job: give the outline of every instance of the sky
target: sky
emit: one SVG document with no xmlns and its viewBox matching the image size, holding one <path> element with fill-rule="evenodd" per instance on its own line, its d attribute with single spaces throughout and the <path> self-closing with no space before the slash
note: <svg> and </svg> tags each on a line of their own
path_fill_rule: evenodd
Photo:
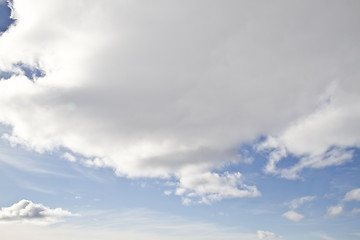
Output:
<svg viewBox="0 0 360 240">
<path fill-rule="evenodd" d="M 274 240 L 278 239 L 301 240 L 360 240 L 360 26 L 360 2 L 355 0 L 276 1 L 175 1 L 171 0 L 140 1 L 0 0 L 0 238 L 19 240 L 35 236 L 39 239 L 95 240 L 100 239 L 175 239 Z"/>
</svg>

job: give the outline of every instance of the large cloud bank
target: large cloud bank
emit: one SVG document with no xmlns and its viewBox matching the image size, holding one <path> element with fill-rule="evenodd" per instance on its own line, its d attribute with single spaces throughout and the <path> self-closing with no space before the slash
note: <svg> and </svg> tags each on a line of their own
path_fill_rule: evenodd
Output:
<svg viewBox="0 0 360 240">
<path fill-rule="evenodd" d="M 113 168 L 117 175 L 127 177 L 173 177 L 178 180 L 175 192 L 188 202 L 194 199 L 203 203 L 226 198 L 260 196 L 256 186 L 248 185 L 238 172 L 218 174 L 212 171 L 242 160 L 237 150 L 242 143 L 255 140 L 262 135 L 274 135 L 257 148 L 261 151 L 269 151 L 269 162 L 265 172 L 295 179 L 304 167 L 320 168 L 343 163 L 350 160 L 353 154 L 347 147 L 359 146 L 360 126 L 359 67 L 360 39 L 358 2 L 320 1 L 277 2 L 207 1 L 109 1 L 105 3 L 96 1 L 28 0 L 14 0 L 12 17 L 17 19 L 16 23 L 0 37 L 0 70 L 13 76 L 0 81 L 0 122 L 12 126 L 12 132 L 3 136 L 8 141 L 40 152 L 63 147 L 76 155 L 85 156 L 87 165 Z M 289 153 L 302 156 L 298 164 L 289 169 L 278 169 L 275 164 Z"/>
</svg>

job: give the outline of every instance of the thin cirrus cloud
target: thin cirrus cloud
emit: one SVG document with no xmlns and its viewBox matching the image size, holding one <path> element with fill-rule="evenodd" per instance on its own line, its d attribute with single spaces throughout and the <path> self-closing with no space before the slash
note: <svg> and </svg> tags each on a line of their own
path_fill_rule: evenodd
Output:
<svg viewBox="0 0 360 240">
<path fill-rule="evenodd" d="M 34 224 L 39 225 L 46 225 L 55 223 L 61 221 L 62 216 L 63 217 L 76 216 L 69 211 L 58 208 L 52 209 L 40 204 L 36 204 L 31 201 L 27 200 L 21 200 L 17 203 L 16 203 L 9 207 L 5 207 L 1 208 L 0 213 L 0 222 L 22 222 Z"/>
<path fill-rule="evenodd" d="M 16 0 L 13 5 L 12 17 L 18 20 L 0 38 L 0 70 L 14 75 L 0 81 L 0 122 L 12 127 L 12 131 L 2 137 L 8 141 L 39 152 L 49 151 L 62 147 L 77 155 L 82 155 L 86 166 L 111 167 L 118 176 L 129 177 L 175 178 L 176 182 L 173 192 L 183 198 L 186 203 L 193 202 L 209 203 L 223 199 L 261 196 L 255 185 L 249 185 L 239 172 L 227 173 L 219 171 L 224 166 L 242 161 L 237 150 L 243 143 L 254 141 L 261 135 L 271 135 L 278 142 L 271 151 L 266 172 L 273 173 L 289 179 L 298 178 L 303 168 L 320 168 L 342 164 L 351 160 L 353 153 L 348 147 L 359 146 L 359 84 L 357 80 L 358 68 L 349 59 L 355 61 L 360 52 L 357 39 L 359 35 L 357 6 L 341 4 L 335 1 L 325 5 L 300 1 L 292 5 L 286 1 L 276 6 L 269 2 L 232 2 L 224 5 L 219 2 L 167 1 L 160 3 L 114 1 L 110 3 L 59 1 L 36 1 Z M 278 169 L 276 164 L 289 153 L 302 157 L 291 169 Z M 338 19 L 333 18 L 333 9 L 342 9 L 344 14 Z M 32 69 L 44 74 L 34 74 L 30 80 L 25 69 Z M 306 17 L 301 9 L 308 9 Z M 197 187 L 204 182 L 204 188 Z"/>
</svg>

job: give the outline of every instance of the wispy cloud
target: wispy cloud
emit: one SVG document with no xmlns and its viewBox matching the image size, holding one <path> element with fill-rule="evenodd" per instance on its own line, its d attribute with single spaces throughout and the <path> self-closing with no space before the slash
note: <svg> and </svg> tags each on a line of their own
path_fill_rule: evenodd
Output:
<svg viewBox="0 0 360 240">
<path fill-rule="evenodd" d="M 283 237 L 279 236 L 272 232 L 259 230 L 257 232 L 258 239 L 263 240 L 268 240 L 279 239 Z"/>
<path fill-rule="evenodd" d="M 300 198 L 294 199 L 287 204 L 288 205 L 290 209 L 296 209 L 303 205 L 304 204 L 308 202 L 310 202 L 314 200 L 315 198 L 316 200 L 316 196 L 305 196 Z"/>
</svg>

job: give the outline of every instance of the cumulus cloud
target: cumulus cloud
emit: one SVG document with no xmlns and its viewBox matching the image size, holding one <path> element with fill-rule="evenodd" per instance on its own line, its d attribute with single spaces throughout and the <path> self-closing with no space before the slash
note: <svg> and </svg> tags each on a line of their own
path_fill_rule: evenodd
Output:
<svg viewBox="0 0 360 240">
<path fill-rule="evenodd" d="M 302 220 L 304 217 L 304 215 L 298 213 L 292 210 L 289 211 L 284 213 L 282 216 L 292 221 L 298 222 Z"/>
<path fill-rule="evenodd" d="M 258 239 L 263 240 L 268 240 L 277 239 L 281 238 L 281 237 L 272 232 L 265 231 L 259 230 L 257 232 Z"/>
<path fill-rule="evenodd" d="M 245 179 L 235 181 L 237 174 L 214 173 L 225 166 L 242 160 L 237 151 L 242 143 L 255 140 L 259 135 L 274 135 L 281 140 L 281 149 L 273 153 L 266 171 L 270 173 L 277 173 L 276 163 L 288 152 L 299 155 L 308 154 L 295 168 L 279 175 L 294 179 L 303 167 L 319 168 L 345 163 L 353 156 L 345 147 L 358 146 L 359 128 L 359 96 L 358 69 L 355 61 L 360 52 L 358 45 L 359 35 L 357 6 L 335 2 L 324 5 L 308 2 L 289 3 L 285 1 L 276 6 L 272 3 L 236 2 L 225 4 L 218 2 L 166 1 L 156 3 L 116 1 L 106 4 L 95 1 L 67 1 L 15 0 L 13 6 L 13 16 L 18 22 L 0 37 L 0 71 L 13 73 L 11 77 L 0 81 L 0 122 L 12 126 L 12 132 L 2 137 L 14 145 L 18 144 L 41 153 L 62 147 L 87 160 L 81 162 L 88 166 L 113 168 L 117 175 L 132 178 L 138 177 L 177 178 L 180 196 L 204 198 L 203 202 L 230 197 L 251 197 L 260 195 L 254 186 L 248 186 Z M 30 82 L 24 68 L 40 71 L 45 74 L 33 74 Z M 342 18 L 333 19 L 333 9 L 345 13 Z M 338 82 L 334 91 L 327 90 L 335 78 Z M 339 145 L 339 149 L 327 153 L 328 146 Z M 220 182 L 229 186 L 224 191 L 216 187 Z M 326 101 L 328 107 L 318 107 Z M 308 9 L 306 17 L 301 9 Z"/>
<path fill-rule="evenodd" d="M 35 224 L 44 225 L 55 223 L 60 221 L 62 217 L 75 216 L 71 212 L 58 208 L 52 209 L 45 206 L 41 204 L 36 204 L 28 200 L 22 200 L 16 203 L 9 207 L 5 207 L 1 208 L 0 215 L 0 222 L 23 222 Z"/>
<path fill-rule="evenodd" d="M 327 210 L 327 215 L 331 217 L 337 216 L 342 214 L 344 211 L 343 206 L 339 204 L 340 205 L 330 206 Z"/>
<path fill-rule="evenodd" d="M 358 189 L 354 189 L 346 193 L 344 197 L 344 201 L 360 201 L 360 188 L 356 188 Z"/>
</svg>

